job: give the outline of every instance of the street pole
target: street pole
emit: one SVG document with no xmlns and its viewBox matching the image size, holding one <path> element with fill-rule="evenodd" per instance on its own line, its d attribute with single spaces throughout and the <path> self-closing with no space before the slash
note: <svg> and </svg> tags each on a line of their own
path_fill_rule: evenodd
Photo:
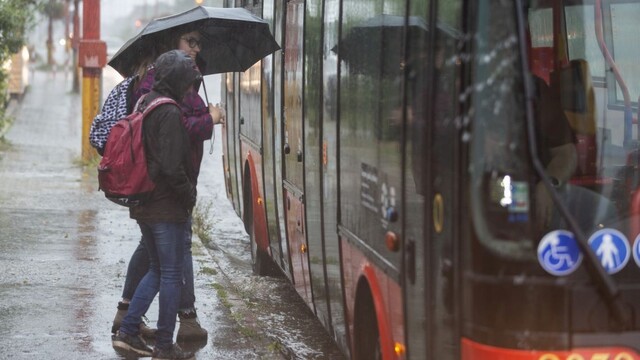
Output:
<svg viewBox="0 0 640 360">
<path fill-rule="evenodd" d="M 74 0 L 73 26 L 72 48 L 73 50 L 72 67 L 73 71 L 72 86 L 72 93 L 79 93 L 79 77 L 78 62 L 79 40 L 80 36 L 79 19 L 79 0 Z"/>
<path fill-rule="evenodd" d="M 106 64 L 106 43 L 100 40 L 100 0 L 83 0 L 83 35 L 80 43 L 79 56 L 79 64 L 82 68 L 82 161 L 87 162 L 95 156 L 96 152 L 91 147 L 89 141 L 89 132 L 92 121 L 99 111 L 101 92 L 102 69 Z"/>
</svg>

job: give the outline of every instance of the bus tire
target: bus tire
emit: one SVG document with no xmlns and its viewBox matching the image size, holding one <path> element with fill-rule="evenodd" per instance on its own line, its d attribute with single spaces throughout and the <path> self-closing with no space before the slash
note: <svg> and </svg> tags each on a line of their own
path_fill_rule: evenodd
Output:
<svg viewBox="0 0 640 360">
<path fill-rule="evenodd" d="M 253 198 L 250 183 L 251 185 L 250 179 L 246 177 L 244 187 L 244 197 L 245 195 L 244 209 L 245 213 L 243 221 L 244 220 L 245 229 L 250 238 L 252 270 L 255 275 L 262 276 L 267 276 L 272 275 L 274 266 L 269 254 L 258 246 L 256 239 L 253 209 Z"/>
<path fill-rule="evenodd" d="M 362 282 L 359 287 L 356 303 L 357 304 L 354 316 L 354 360 L 382 360 L 382 356 L 380 338 L 376 314 L 372 296 L 366 282 Z"/>
<path fill-rule="evenodd" d="M 253 226 L 251 223 L 249 232 L 251 247 L 252 268 L 254 275 L 265 276 L 269 275 L 269 269 L 268 264 L 270 259 L 267 253 L 263 250 L 258 247 L 255 236 L 255 231 Z"/>
</svg>

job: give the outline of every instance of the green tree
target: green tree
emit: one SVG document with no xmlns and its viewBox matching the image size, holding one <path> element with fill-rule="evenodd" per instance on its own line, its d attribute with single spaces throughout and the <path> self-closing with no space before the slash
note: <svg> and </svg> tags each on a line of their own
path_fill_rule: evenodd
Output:
<svg viewBox="0 0 640 360">
<path fill-rule="evenodd" d="M 4 110 L 5 95 L 6 91 L 7 75 L 6 71 L 2 65 L 15 53 L 19 51 L 26 42 L 26 34 L 29 27 L 32 22 L 34 12 L 39 5 L 39 0 L 0 0 L 0 98 L 0 112 Z M 0 113 L 0 118 L 4 115 Z"/>
</svg>

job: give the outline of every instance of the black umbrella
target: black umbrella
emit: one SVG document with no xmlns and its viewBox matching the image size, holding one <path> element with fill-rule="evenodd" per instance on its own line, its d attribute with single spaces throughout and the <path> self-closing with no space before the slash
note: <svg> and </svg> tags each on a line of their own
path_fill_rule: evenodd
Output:
<svg viewBox="0 0 640 360">
<path fill-rule="evenodd" d="M 229 72 L 240 72 L 245 71 L 254 64 L 266 56 L 280 49 L 271 32 L 267 22 L 243 8 L 219 8 L 200 6 L 182 13 L 153 20 L 134 37 L 125 43 L 111 59 L 108 64 L 125 77 L 133 74 L 136 69 L 159 41 L 167 41 L 162 38 L 167 32 L 182 26 L 188 26 L 199 31 L 202 37 L 201 41 L 202 47 L 198 57 L 201 72 L 205 75 Z"/>
<path fill-rule="evenodd" d="M 365 20 L 349 29 L 338 45 L 333 50 L 339 54 L 341 60 L 346 62 L 351 72 L 369 74 L 380 73 L 392 75 L 400 72 L 403 56 L 402 46 L 404 37 L 404 30 L 407 19 L 403 16 L 383 14 Z M 427 33 L 428 26 L 424 18 L 412 16 L 408 20 L 408 33 L 413 41 Z"/>
<path fill-rule="evenodd" d="M 386 14 L 382 14 L 363 21 L 350 28 L 337 46 L 331 50 L 339 54 L 341 60 L 346 62 L 351 72 L 373 75 L 377 73 L 384 75 L 399 76 L 404 62 L 404 54 L 403 43 L 406 38 L 408 42 L 407 47 L 412 53 L 425 47 L 428 37 L 429 25 L 424 18 L 417 16 L 408 17 Z M 442 36 L 453 39 L 459 36 L 454 31 L 444 24 L 438 23 L 435 30 Z M 415 56 L 419 54 L 411 54 Z"/>
</svg>

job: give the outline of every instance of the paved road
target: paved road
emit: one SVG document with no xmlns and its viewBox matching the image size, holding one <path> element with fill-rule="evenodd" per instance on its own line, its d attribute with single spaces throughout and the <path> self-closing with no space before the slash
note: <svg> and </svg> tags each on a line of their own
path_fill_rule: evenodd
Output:
<svg viewBox="0 0 640 360">
<path fill-rule="evenodd" d="M 130 254 L 137 245 L 139 231 L 125 209 L 109 203 L 98 190 L 93 167 L 82 167 L 79 159 L 81 139 L 81 98 L 69 92 L 71 79 L 60 73 L 56 77 L 44 72 L 36 72 L 30 89 L 15 113 L 15 122 L 0 144 L 0 311 L 0 359 L 122 359 L 111 347 L 110 330 Z M 223 181 L 215 172 L 222 168 L 214 151 L 214 157 L 206 156 L 199 186 L 199 202 L 210 206 L 207 210 L 212 212 L 212 240 L 205 246 L 196 238 L 194 242 L 194 267 L 197 274 L 196 286 L 197 304 L 202 325 L 210 331 L 209 342 L 197 352 L 197 359 L 341 359 L 341 355 L 285 279 L 253 277 L 250 273 L 247 238 L 222 191 L 218 191 Z M 114 81 L 106 69 L 105 88 L 110 88 Z M 157 301 L 148 315 L 153 322 L 157 317 Z"/>
</svg>

